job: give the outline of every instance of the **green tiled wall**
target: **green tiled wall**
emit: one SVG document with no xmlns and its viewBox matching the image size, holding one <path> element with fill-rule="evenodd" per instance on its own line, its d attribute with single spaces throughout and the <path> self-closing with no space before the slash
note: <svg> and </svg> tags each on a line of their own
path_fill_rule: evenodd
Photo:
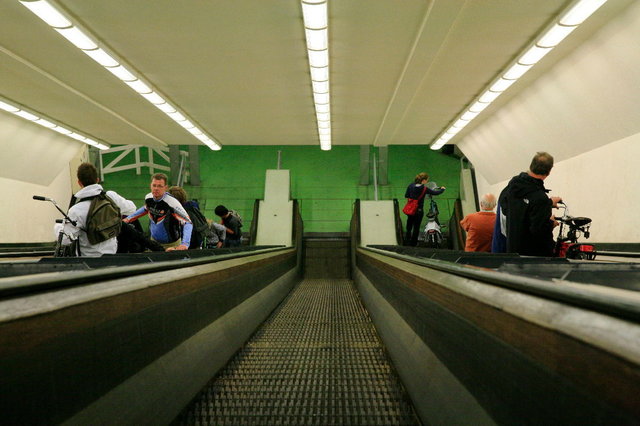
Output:
<svg viewBox="0 0 640 426">
<path fill-rule="evenodd" d="M 265 170 L 277 168 L 277 153 L 281 150 L 281 168 L 290 170 L 291 184 L 291 196 L 299 201 L 306 232 L 348 232 L 354 199 L 374 200 L 374 186 L 359 186 L 360 158 L 360 146 L 336 146 L 330 151 L 321 151 L 317 146 L 226 146 L 220 151 L 212 151 L 205 147 L 199 147 L 201 187 L 184 186 L 190 198 L 198 198 L 207 217 L 214 218 L 213 209 L 220 203 L 241 213 L 245 224 L 244 231 L 248 231 L 253 211 L 254 200 L 263 198 L 264 192 Z M 426 146 L 389 146 L 388 159 L 388 185 L 378 187 L 378 199 L 397 198 L 403 206 L 406 187 L 418 172 L 425 171 L 439 184 L 447 187 L 445 194 L 437 197 L 441 222 L 445 223 L 450 217 L 454 201 L 459 195 L 459 160 L 431 150 Z M 149 168 L 143 168 L 142 175 L 137 176 L 133 170 L 110 174 L 105 177 L 105 186 L 134 201 L 137 206 L 141 205 L 145 194 L 149 192 Z"/>
</svg>

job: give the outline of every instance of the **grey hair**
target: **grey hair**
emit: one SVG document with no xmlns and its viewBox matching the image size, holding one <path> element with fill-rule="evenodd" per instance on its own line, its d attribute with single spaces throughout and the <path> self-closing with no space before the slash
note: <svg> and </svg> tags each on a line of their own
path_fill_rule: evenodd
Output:
<svg viewBox="0 0 640 426">
<path fill-rule="evenodd" d="M 483 195 L 480 201 L 480 205 L 483 210 L 492 210 L 495 208 L 496 204 L 496 197 L 492 194 L 488 193 L 488 194 Z"/>
</svg>

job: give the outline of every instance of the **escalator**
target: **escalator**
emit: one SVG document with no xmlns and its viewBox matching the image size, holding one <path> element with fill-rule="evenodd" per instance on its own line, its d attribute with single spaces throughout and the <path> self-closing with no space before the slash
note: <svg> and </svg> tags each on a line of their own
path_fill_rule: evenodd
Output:
<svg viewBox="0 0 640 426">
<path fill-rule="evenodd" d="M 213 425 L 259 424 L 280 425 L 323 425 L 346 424 L 381 425 L 420 425 L 406 393 L 387 357 L 384 348 L 352 282 L 346 279 L 305 279 L 293 290 L 262 326 L 221 372 L 201 392 L 174 423 L 184 425 L 206 424 Z"/>
</svg>

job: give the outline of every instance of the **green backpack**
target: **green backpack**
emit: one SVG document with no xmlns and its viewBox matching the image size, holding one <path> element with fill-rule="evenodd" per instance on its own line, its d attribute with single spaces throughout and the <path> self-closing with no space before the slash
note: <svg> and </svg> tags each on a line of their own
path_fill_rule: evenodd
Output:
<svg viewBox="0 0 640 426">
<path fill-rule="evenodd" d="M 87 217 L 85 230 L 90 244 L 94 245 L 107 240 L 118 236 L 120 232 L 122 224 L 122 219 L 120 209 L 115 202 L 108 197 L 103 190 L 97 195 L 80 199 L 76 202 L 87 201 L 91 201 Z"/>
</svg>

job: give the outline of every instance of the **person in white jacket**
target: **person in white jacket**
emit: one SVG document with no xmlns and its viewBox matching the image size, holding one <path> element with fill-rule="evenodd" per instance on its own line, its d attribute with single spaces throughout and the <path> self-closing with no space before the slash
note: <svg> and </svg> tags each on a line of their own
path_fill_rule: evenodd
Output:
<svg viewBox="0 0 640 426">
<path fill-rule="evenodd" d="M 87 235 L 84 230 L 86 227 L 86 221 L 91 202 L 88 200 L 78 202 L 69 208 L 68 214 L 69 218 L 77 223 L 75 226 L 69 223 L 64 224 L 64 235 L 62 244 L 67 245 L 71 243 L 69 236 L 74 239 L 78 239 L 80 250 L 80 255 L 84 257 L 98 257 L 104 254 L 114 254 L 117 250 L 117 238 L 115 237 L 93 245 L 89 243 Z M 76 200 L 97 195 L 103 191 L 103 187 L 99 183 L 97 169 L 91 163 L 82 163 L 77 170 L 78 183 L 81 188 L 74 196 Z M 127 216 L 131 214 L 135 211 L 135 203 L 122 197 L 114 191 L 106 191 L 106 195 L 117 204 L 121 211 L 122 215 Z M 57 223 L 54 229 L 56 239 L 63 225 Z"/>
</svg>

